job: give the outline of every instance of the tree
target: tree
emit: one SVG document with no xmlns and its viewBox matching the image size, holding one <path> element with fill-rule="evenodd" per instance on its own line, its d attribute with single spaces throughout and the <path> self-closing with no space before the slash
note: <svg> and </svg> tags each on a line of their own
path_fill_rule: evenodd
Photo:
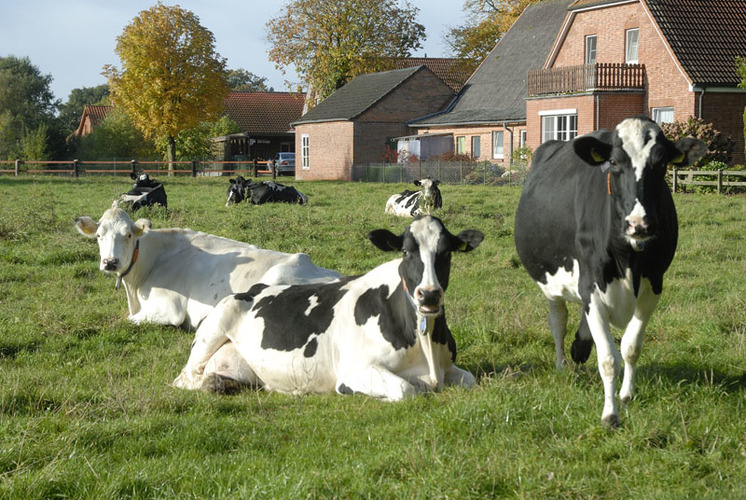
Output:
<svg viewBox="0 0 746 500">
<path fill-rule="evenodd" d="M 154 144 L 144 138 L 143 134 L 136 128 L 129 117 L 119 108 L 115 108 L 109 112 L 102 122 L 93 129 L 92 133 L 84 137 L 77 139 L 76 151 L 79 159 L 83 160 L 126 159 L 139 159 L 152 158 L 156 152 Z"/>
<path fill-rule="evenodd" d="M 219 137 L 242 131 L 240 126 L 227 115 L 224 115 L 216 121 L 212 122 L 203 122 L 188 130 L 180 132 L 176 138 L 176 156 L 179 161 L 200 160 L 205 159 L 211 156 L 211 146 L 210 139 L 214 137 Z M 157 147 L 162 149 L 164 146 L 161 141 L 157 141 Z"/>
<path fill-rule="evenodd" d="M 108 77 L 112 103 L 123 110 L 147 139 L 165 138 L 167 142 L 167 158 L 169 162 L 175 161 L 176 153 L 175 137 L 182 131 L 192 128 L 201 122 L 218 119 L 224 108 L 224 100 L 229 91 L 226 79 L 225 59 L 215 52 L 214 35 L 200 24 L 198 16 L 177 6 L 167 6 L 159 3 L 149 9 L 140 12 L 117 39 L 116 51 L 122 62 L 122 71 L 110 65 L 104 67 L 104 75 Z"/>
<path fill-rule="evenodd" d="M 50 89 L 52 79 L 51 75 L 42 75 L 39 69 L 30 62 L 29 58 L 8 57 L 0 57 L 0 157 L 11 159 L 19 158 L 32 159 L 23 154 L 24 144 L 36 143 L 32 150 L 39 152 L 38 138 L 46 140 L 54 127 L 50 127 L 54 119 L 54 115 L 59 104 L 55 99 Z M 48 150 L 43 155 L 47 156 Z"/>
<path fill-rule="evenodd" d="M 275 89 L 266 86 L 267 78 L 258 76 L 243 69 L 236 70 L 231 70 L 227 76 L 227 81 L 231 91 L 240 92 L 271 92 Z"/>
<path fill-rule="evenodd" d="M 418 9 L 405 0 L 291 0 L 285 5 L 283 13 L 266 24 L 268 32 L 267 38 L 272 47 L 268 56 L 283 71 L 293 64 L 299 76 L 311 89 L 317 99 L 323 99 L 357 75 L 391 68 L 391 58 L 409 57 L 412 51 L 421 47 L 421 40 L 425 40 L 425 27 L 415 21 Z"/>
<path fill-rule="evenodd" d="M 67 102 L 60 107 L 60 112 L 58 116 L 62 126 L 68 135 L 77 129 L 85 106 L 88 105 L 109 104 L 109 88 L 107 84 L 103 84 L 95 87 L 85 87 L 73 89 L 70 94 Z"/>
<path fill-rule="evenodd" d="M 467 61 L 470 70 L 474 70 L 489 53 L 500 39 L 510 28 L 526 7 L 538 0 L 466 0 L 464 4 L 464 10 L 468 13 L 467 18 L 471 20 L 459 27 L 452 28 L 445 37 L 446 42 L 456 57 Z"/>
</svg>

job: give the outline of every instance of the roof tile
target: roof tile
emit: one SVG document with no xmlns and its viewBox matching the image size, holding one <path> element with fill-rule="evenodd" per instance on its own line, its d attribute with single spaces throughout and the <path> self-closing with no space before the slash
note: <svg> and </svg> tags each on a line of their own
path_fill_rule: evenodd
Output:
<svg viewBox="0 0 746 500">
<path fill-rule="evenodd" d="M 250 133 L 272 134 L 276 133 L 283 134 L 290 130 L 290 124 L 302 116 L 305 95 L 301 93 L 279 92 L 231 92 L 225 100 L 227 115 L 240 126 L 241 130 Z"/>
</svg>

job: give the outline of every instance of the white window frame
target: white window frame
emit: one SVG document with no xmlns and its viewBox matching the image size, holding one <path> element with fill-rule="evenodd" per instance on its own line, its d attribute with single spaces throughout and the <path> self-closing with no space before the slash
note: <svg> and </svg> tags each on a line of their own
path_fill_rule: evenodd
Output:
<svg viewBox="0 0 746 500">
<path fill-rule="evenodd" d="M 461 155 L 467 154 L 466 153 L 466 136 L 457 136 L 456 139 L 456 154 Z"/>
<path fill-rule="evenodd" d="M 481 154 L 481 138 L 478 134 L 474 136 L 471 136 L 471 157 L 478 158 Z"/>
<path fill-rule="evenodd" d="M 639 63 L 639 28 L 625 30 L 625 62 L 628 64 L 635 64 Z"/>
<path fill-rule="evenodd" d="M 303 170 L 310 170 L 310 141 L 309 134 L 301 134 L 301 166 Z"/>
<path fill-rule="evenodd" d="M 585 38 L 585 64 L 595 64 L 597 61 L 597 35 L 587 35 Z"/>
<path fill-rule="evenodd" d="M 519 141 L 519 148 L 523 148 L 526 147 L 527 139 L 527 129 L 522 129 L 524 130 L 520 130 Z"/>
<path fill-rule="evenodd" d="M 538 112 L 541 118 L 541 142 L 543 143 L 549 140 L 557 140 L 568 141 L 577 137 L 577 126 L 578 120 L 577 109 L 565 109 L 563 110 L 550 110 Z"/>
<path fill-rule="evenodd" d="M 493 147 L 493 159 L 504 159 L 504 131 L 492 131 Z"/>
<path fill-rule="evenodd" d="M 662 107 L 654 107 L 651 114 L 654 121 L 660 125 L 662 123 L 669 123 L 674 121 L 674 106 L 664 106 Z"/>
</svg>

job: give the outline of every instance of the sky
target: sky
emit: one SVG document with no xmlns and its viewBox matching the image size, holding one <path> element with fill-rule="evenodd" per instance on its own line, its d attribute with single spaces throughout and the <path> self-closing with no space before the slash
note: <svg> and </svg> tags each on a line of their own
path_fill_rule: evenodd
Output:
<svg viewBox="0 0 746 500">
<path fill-rule="evenodd" d="M 101 74 L 102 68 L 109 63 L 121 69 L 121 63 L 115 52 L 116 38 L 138 13 L 156 4 L 158 0 L 0 0 L 0 57 L 12 56 L 29 58 L 42 74 L 52 76 L 51 89 L 55 97 L 65 103 L 73 89 L 103 84 L 107 81 Z M 280 14 L 284 0 L 163 0 L 164 5 L 177 5 L 198 15 L 200 24 L 212 32 L 215 38 L 216 52 L 227 59 L 227 69 L 243 69 L 267 80 L 267 85 L 278 91 L 295 90 L 299 80 L 293 71 L 283 75 L 267 57 L 270 47 L 266 39 L 266 22 Z M 464 0 L 410 0 L 411 4 L 420 9 L 417 21 L 425 26 L 427 39 L 423 43 L 423 48 L 411 54 L 418 57 L 451 57 L 443 38 L 450 28 L 465 24 Z"/>
</svg>

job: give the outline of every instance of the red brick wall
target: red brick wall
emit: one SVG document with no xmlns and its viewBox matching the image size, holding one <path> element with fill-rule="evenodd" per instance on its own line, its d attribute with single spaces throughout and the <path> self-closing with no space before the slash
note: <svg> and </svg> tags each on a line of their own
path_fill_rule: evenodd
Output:
<svg viewBox="0 0 746 500">
<path fill-rule="evenodd" d="M 480 153 L 476 161 L 488 161 L 497 165 L 508 164 L 510 160 L 511 144 L 510 142 L 511 138 L 509 128 L 513 133 L 512 150 L 514 151 L 520 147 L 520 130 L 526 130 L 526 124 L 522 124 L 508 125 L 508 129 L 500 125 L 465 126 L 459 127 L 422 128 L 417 130 L 417 134 L 428 133 L 449 133 L 453 134 L 453 152 L 456 153 L 456 142 L 460 136 L 466 137 L 466 154 L 474 156 L 472 149 L 472 138 L 476 136 L 480 136 Z M 503 138 L 504 158 L 500 159 L 493 158 L 493 131 L 503 131 Z"/>
<path fill-rule="evenodd" d="M 295 176 L 299 179 L 323 179 L 328 180 L 349 179 L 353 155 L 354 133 L 354 123 L 347 121 L 340 121 L 297 125 L 296 130 L 296 165 Z M 309 135 L 309 170 L 302 169 L 302 137 L 305 133 Z"/>
<path fill-rule="evenodd" d="M 735 145 L 734 154 L 730 164 L 746 164 L 746 159 L 744 156 L 744 132 L 743 113 L 746 106 L 746 93 L 711 93 L 705 92 L 702 102 L 702 118 L 707 122 L 713 123 L 714 128 L 725 134 L 729 135 L 735 140 Z"/>
</svg>

